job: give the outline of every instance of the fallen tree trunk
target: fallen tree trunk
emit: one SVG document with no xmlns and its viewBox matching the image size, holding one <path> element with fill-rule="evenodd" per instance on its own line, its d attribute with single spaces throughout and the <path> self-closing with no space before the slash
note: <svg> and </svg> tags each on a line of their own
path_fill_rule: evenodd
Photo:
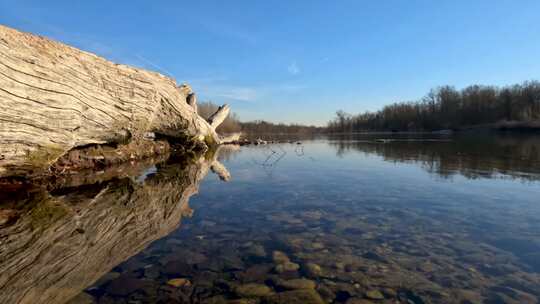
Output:
<svg viewBox="0 0 540 304">
<path fill-rule="evenodd" d="M 154 72 L 114 63 L 90 53 L 41 37 L 0 26 L 0 177 L 44 169 L 74 148 L 97 144 L 116 144 L 131 140 L 140 140 L 149 132 L 187 142 L 204 142 L 208 145 L 218 144 L 222 142 L 215 129 L 225 118 L 228 113 L 228 106 L 223 106 L 209 123 L 197 113 L 195 96 L 190 87 L 185 84 L 178 86 L 173 79 Z"/>
</svg>

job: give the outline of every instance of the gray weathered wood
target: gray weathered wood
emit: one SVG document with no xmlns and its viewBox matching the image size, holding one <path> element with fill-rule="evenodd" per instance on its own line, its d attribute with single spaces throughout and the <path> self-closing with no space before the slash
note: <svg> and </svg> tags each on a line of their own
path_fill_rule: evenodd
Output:
<svg viewBox="0 0 540 304">
<path fill-rule="evenodd" d="M 195 93 L 192 93 L 187 96 L 187 103 L 193 108 L 195 112 L 198 112 L 197 103 L 197 98 Z"/>
<path fill-rule="evenodd" d="M 243 134 L 242 132 L 237 132 L 235 133 L 234 133 L 221 137 L 222 142 L 227 143 L 235 143 L 239 142 Z"/>
<path fill-rule="evenodd" d="M 46 38 L 18 31 L 4 26 L 0 26 L 0 177 L 7 175 L 15 168 L 29 168 L 46 166 L 71 149 L 90 144 L 102 144 L 116 141 L 127 133 L 137 138 L 149 132 L 174 137 L 190 138 L 221 143 L 215 129 L 228 113 L 228 106 L 224 107 L 227 111 L 214 118 L 211 124 L 197 114 L 195 96 L 188 85 L 178 86 L 173 79 L 154 72 L 114 63 L 95 55 Z"/>
<path fill-rule="evenodd" d="M 223 105 L 219 107 L 217 111 L 208 118 L 208 122 L 214 130 L 226 119 L 229 114 L 231 108 L 227 105 Z"/>
</svg>

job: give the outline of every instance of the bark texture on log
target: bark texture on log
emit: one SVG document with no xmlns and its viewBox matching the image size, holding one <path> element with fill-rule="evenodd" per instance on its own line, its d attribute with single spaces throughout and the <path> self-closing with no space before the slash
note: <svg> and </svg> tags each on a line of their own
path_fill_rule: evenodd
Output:
<svg viewBox="0 0 540 304">
<path fill-rule="evenodd" d="M 0 224 L 0 303 L 65 303 L 89 286 L 120 263 L 144 249 L 153 241 L 163 237 L 178 228 L 183 217 L 191 216 L 193 211 L 188 204 L 189 198 L 198 191 L 199 184 L 213 166 L 223 167 L 217 160 L 220 146 L 216 154 L 204 156 L 186 164 L 156 164 L 157 171 L 142 181 L 141 177 L 126 176 L 126 168 L 119 168 L 117 174 L 110 172 L 98 176 L 107 180 L 96 180 L 96 174 L 67 180 L 61 185 L 56 183 L 51 191 L 40 190 L 26 195 L 26 201 L 8 202 L 0 207 L 0 213 L 9 214 L 13 219 Z M 136 176 L 144 172 L 148 167 L 141 166 Z"/>
<path fill-rule="evenodd" d="M 111 62 L 105 59 L 52 40 L 12 29 L 0 25 L 0 177 L 17 168 L 35 168 L 52 163 L 60 156 L 73 148 L 93 144 L 113 143 L 122 140 L 127 134 L 136 138 L 148 132 L 174 137 L 195 139 L 221 143 L 215 131 L 217 121 L 211 124 L 197 114 L 195 96 L 188 85 L 178 85 L 174 80 L 161 74 Z"/>
</svg>

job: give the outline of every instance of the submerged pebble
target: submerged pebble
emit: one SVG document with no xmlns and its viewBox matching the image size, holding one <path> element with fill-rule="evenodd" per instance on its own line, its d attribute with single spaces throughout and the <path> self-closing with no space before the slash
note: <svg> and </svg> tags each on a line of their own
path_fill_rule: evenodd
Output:
<svg viewBox="0 0 540 304">
<path fill-rule="evenodd" d="M 191 286 L 191 281 L 185 278 L 174 278 L 176 279 L 172 279 L 166 282 L 168 283 L 166 284 L 176 287 Z"/>
<path fill-rule="evenodd" d="M 271 295 L 272 291 L 268 286 L 261 284 L 252 283 L 248 284 L 240 285 L 234 288 L 235 292 L 238 296 L 245 297 L 261 297 Z"/>
<path fill-rule="evenodd" d="M 301 278 L 303 279 L 295 279 L 279 281 L 278 286 L 282 287 L 282 288 L 291 290 L 302 289 L 315 289 L 316 285 L 315 281 Z"/>
<path fill-rule="evenodd" d="M 301 267 L 297 264 L 292 262 L 286 262 L 275 266 L 275 270 L 277 273 L 281 273 L 288 272 L 296 271 Z"/>
<path fill-rule="evenodd" d="M 279 251 L 274 251 L 272 255 L 272 256 L 274 263 L 279 264 L 290 262 L 290 260 L 288 256 L 283 252 Z"/>
<path fill-rule="evenodd" d="M 346 303 L 347 304 L 373 304 L 375 303 L 369 300 L 358 298 L 349 298 Z"/>
<path fill-rule="evenodd" d="M 384 296 L 380 291 L 376 290 L 371 290 L 366 292 L 366 297 L 373 300 L 380 300 L 384 299 Z"/>
<path fill-rule="evenodd" d="M 324 304 L 325 302 L 315 290 L 309 289 L 304 289 L 302 290 L 298 290 L 282 292 L 266 298 L 262 303 L 269 304 Z"/>
<path fill-rule="evenodd" d="M 321 275 L 322 274 L 322 270 L 320 266 L 314 263 L 306 263 L 305 266 L 305 270 L 308 275 L 312 277 L 317 277 Z"/>
</svg>

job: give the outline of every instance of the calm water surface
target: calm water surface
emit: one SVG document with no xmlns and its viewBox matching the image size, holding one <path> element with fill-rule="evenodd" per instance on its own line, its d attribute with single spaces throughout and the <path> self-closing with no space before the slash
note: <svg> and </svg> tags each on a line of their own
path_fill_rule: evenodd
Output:
<svg viewBox="0 0 540 304">
<path fill-rule="evenodd" d="M 2 212 L 15 216 L 0 226 L 1 292 L 4 302 L 83 303 L 538 303 L 540 296 L 540 137 L 393 137 L 381 135 L 304 141 L 300 144 L 293 143 L 222 149 L 219 154 L 189 164 L 173 162 L 143 164 L 134 168 L 101 173 L 102 177 L 75 178 L 8 202 Z M 229 169 L 230 178 L 221 165 Z"/>
</svg>

